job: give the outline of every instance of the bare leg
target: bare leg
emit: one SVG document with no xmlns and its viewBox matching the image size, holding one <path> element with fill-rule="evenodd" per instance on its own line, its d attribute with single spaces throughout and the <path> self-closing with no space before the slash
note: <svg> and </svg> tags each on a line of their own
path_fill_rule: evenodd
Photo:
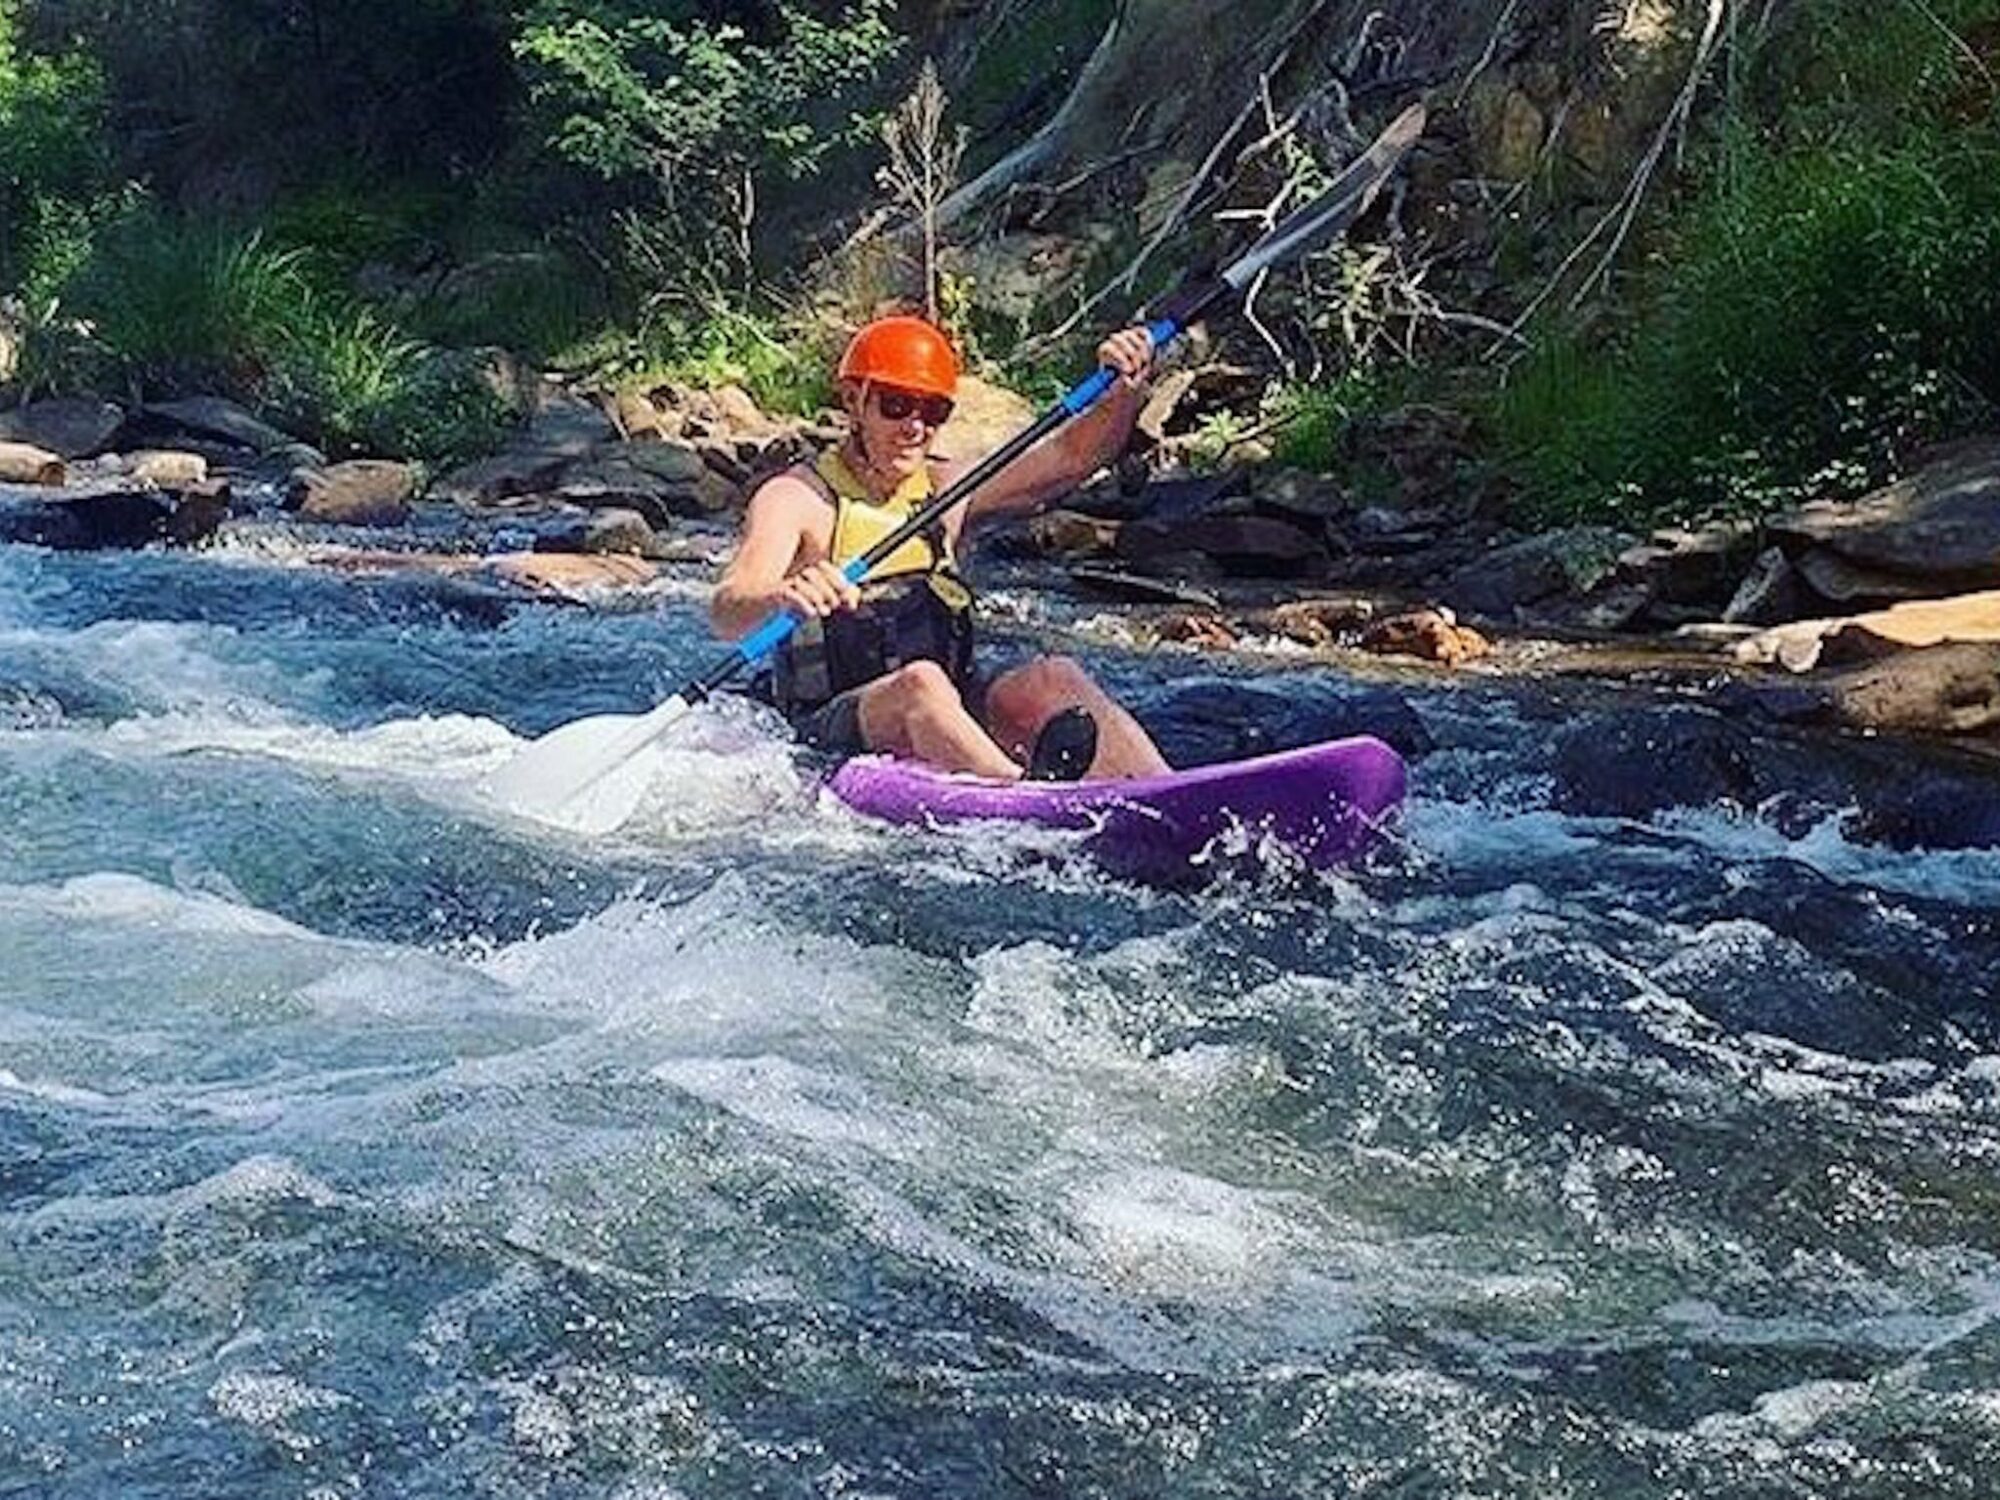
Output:
<svg viewBox="0 0 2000 1500">
<path fill-rule="evenodd" d="M 1044 657 L 995 679 L 987 696 L 987 716 L 994 741 L 1024 760 L 1043 724 L 1063 709 L 1079 706 L 1091 713 L 1098 723 L 1098 751 L 1087 774 L 1090 779 L 1122 779 L 1163 773 L 1172 769 L 1144 729 L 1071 658 Z"/>
<path fill-rule="evenodd" d="M 1019 780 L 1023 767 L 1007 755 L 965 707 L 954 683 L 938 664 L 922 660 L 899 669 L 870 684 L 860 695 L 858 707 L 861 734 L 870 748 L 923 761 L 944 770 L 967 772 L 996 779 Z"/>
</svg>

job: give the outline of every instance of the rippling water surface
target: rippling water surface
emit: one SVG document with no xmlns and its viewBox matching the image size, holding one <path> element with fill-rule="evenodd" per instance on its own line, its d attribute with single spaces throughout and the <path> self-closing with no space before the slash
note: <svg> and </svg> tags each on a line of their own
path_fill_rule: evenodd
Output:
<svg viewBox="0 0 2000 1500">
<path fill-rule="evenodd" d="M 403 583 L 347 583 L 245 556 L 74 558 L 0 548 L 0 1496 L 298 1497 L 1993 1495 L 2000 1466 L 2000 853 L 1876 849 L 1829 817 L 1802 828 L 1720 805 L 1635 821 L 1562 815 L 1548 788 L 1544 728 L 1498 689 L 1414 692 L 1414 803 L 1394 845 L 1342 879 L 1241 879 L 1195 895 L 1110 884 L 1057 845 L 879 830 L 821 804 L 808 771 L 755 711 L 707 711 L 669 755 L 638 823 L 596 843 L 509 821 L 476 788 L 524 737 L 582 712 L 637 709 L 709 658 L 691 593 L 648 615 L 597 615 Z M 1378 711 L 1380 693 L 1311 672 L 1229 688 L 1192 657 L 1100 661 L 1182 755 L 1212 744 L 1219 704 L 1311 737 Z"/>
</svg>

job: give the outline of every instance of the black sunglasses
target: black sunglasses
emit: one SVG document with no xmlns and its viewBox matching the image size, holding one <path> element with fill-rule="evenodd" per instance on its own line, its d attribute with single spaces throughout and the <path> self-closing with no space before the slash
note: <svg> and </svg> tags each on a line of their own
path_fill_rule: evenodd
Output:
<svg viewBox="0 0 2000 1500">
<path fill-rule="evenodd" d="M 926 425 L 934 428 L 943 426 L 953 413 L 954 403 L 947 398 L 937 395 L 920 395 L 905 391 L 877 387 L 873 394 L 877 409 L 884 418 L 891 421 L 902 421 L 917 413 Z"/>
</svg>

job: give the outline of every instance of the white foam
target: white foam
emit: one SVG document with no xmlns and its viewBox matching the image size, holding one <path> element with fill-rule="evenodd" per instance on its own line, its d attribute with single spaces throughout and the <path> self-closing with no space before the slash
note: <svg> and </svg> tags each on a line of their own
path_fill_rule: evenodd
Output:
<svg viewBox="0 0 2000 1500">
<path fill-rule="evenodd" d="M 334 1411 L 353 1404 L 352 1398 L 333 1390 L 312 1386 L 284 1373 L 237 1371 L 222 1376 L 209 1388 L 209 1399 L 219 1415 L 250 1428 L 295 1454 L 303 1454 L 316 1447 L 316 1441 L 293 1430 L 289 1423 L 299 1416 Z"/>
<path fill-rule="evenodd" d="M 766 1055 L 746 1058 L 678 1058 L 657 1064 L 650 1072 L 653 1078 L 779 1133 L 818 1146 L 855 1146 L 898 1160 L 914 1160 L 943 1143 L 922 1117 L 872 1098 L 856 1079 L 807 1067 L 783 1057 Z"/>
<path fill-rule="evenodd" d="M 173 890 L 135 876 L 107 872 L 76 877 L 54 886 L 0 886 L 0 910 L 48 917 L 60 921 L 86 921 L 195 935 L 306 938 L 322 941 L 308 931 L 275 914 L 239 904 L 206 892 Z"/>
<path fill-rule="evenodd" d="M 1101 1273 L 1114 1282 L 1186 1295 L 1191 1283 L 1213 1286 L 1279 1270 L 1304 1237 L 1301 1226 L 1290 1216 L 1295 1206 L 1285 1195 L 1245 1189 L 1207 1176 L 1154 1164 L 1090 1177 L 1071 1186 L 1067 1208 L 1072 1222 L 1081 1232 Z"/>
<path fill-rule="evenodd" d="M 1658 825 L 1690 837 L 1710 852 L 1744 863 L 1780 859 L 1796 861 L 1830 880 L 1967 906 L 2000 907 L 2000 850 L 1985 848 L 1957 850 L 1901 850 L 1849 840 L 1844 830 L 1859 815 L 1855 809 L 1829 815 L 1802 834 L 1791 838 L 1757 813 L 1718 807 L 1672 810 L 1660 815 Z"/>
<path fill-rule="evenodd" d="M 1717 1413 L 1702 1417 L 1692 1427 L 1698 1437 L 1741 1441 L 1765 1434 L 1787 1443 L 1802 1438 L 1827 1421 L 1865 1405 L 1871 1399 L 1872 1389 L 1867 1383 L 1835 1380 L 1817 1380 L 1766 1392 L 1756 1398 L 1749 1413 Z"/>
<path fill-rule="evenodd" d="M 97 1110 L 111 1107 L 115 1102 L 110 1096 L 91 1090 L 73 1087 L 59 1082 L 24 1078 L 10 1069 L 0 1068 L 0 1089 L 20 1094 L 26 1097 L 71 1108 Z"/>
</svg>

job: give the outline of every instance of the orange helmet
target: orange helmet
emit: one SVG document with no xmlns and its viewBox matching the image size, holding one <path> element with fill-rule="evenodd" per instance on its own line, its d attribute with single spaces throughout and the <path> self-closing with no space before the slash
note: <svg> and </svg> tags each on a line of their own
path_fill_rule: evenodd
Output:
<svg viewBox="0 0 2000 1500">
<path fill-rule="evenodd" d="M 959 360 L 945 336 L 931 323 L 913 316 L 892 316 L 871 322 L 855 333 L 838 364 L 838 378 L 887 384 L 915 392 L 950 398 L 954 393 L 959 370 Z"/>
</svg>

